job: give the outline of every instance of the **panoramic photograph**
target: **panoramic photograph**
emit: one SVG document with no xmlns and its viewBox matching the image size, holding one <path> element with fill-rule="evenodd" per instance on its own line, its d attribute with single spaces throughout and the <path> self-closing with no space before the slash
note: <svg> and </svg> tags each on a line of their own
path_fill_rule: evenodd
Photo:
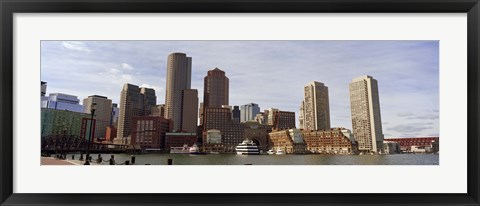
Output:
<svg viewBox="0 0 480 206">
<path fill-rule="evenodd" d="M 134 165 L 439 165 L 439 41 L 369 41 L 293 40 L 271 41 L 159 41 L 62 41 L 41 41 L 41 135 L 41 165 L 96 165 L 101 166 Z"/>
</svg>

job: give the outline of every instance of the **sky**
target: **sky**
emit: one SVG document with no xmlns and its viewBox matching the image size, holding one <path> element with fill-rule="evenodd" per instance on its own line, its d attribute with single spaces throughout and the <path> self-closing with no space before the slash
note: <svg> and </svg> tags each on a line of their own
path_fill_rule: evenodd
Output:
<svg viewBox="0 0 480 206">
<path fill-rule="evenodd" d="M 439 41 L 318 41 L 313 41 L 41 41 L 41 80 L 47 82 L 47 93 L 64 93 L 78 96 L 82 105 L 83 99 L 91 95 L 103 95 L 118 104 L 124 82 L 155 89 L 157 98 L 157 104 L 164 104 L 165 98 L 167 55 L 176 52 L 181 52 L 192 58 L 192 89 L 197 89 L 199 93 L 199 102 L 203 102 L 203 79 L 209 70 L 216 68 L 222 69 L 230 80 L 229 100 L 231 105 L 244 105 L 252 102 L 259 104 L 261 111 L 272 107 L 285 111 L 292 111 L 296 113 L 296 123 L 298 127 L 298 116 L 300 103 L 303 99 L 303 86 L 310 82 L 315 81 L 324 83 L 329 89 L 331 126 L 351 128 L 351 122 L 349 92 L 349 82 L 355 77 L 369 75 L 378 81 L 382 125 L 385 138 L 394 137 L 439 136 Z"/>
</svg>

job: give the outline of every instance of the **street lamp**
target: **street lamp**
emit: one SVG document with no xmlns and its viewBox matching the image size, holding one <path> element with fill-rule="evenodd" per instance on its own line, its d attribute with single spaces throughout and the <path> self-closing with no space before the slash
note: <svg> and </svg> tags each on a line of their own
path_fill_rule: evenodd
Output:
<svg viewBox="0 0 480 206">
<path fill-rule="evenodd" d="M 90 128 L 90 135 L 87 143 L 86 158 L 84 165 L 90 165 L 90 156 L 89 158 L 90 153 L 89 149 L 90 149 L 91 140 L 93 140 L 93 123 L 93 119 L 96 108 L 96 103 L 92 103 L 91 106 L 91 111 Z"/>
</svg>

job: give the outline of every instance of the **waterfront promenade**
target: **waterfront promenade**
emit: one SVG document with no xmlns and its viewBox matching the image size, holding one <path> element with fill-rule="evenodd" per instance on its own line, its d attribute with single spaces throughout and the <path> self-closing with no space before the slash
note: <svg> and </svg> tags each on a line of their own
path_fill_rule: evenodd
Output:
<svg viewBox="0 0 480 206">
<path fill-rule="evenodd" d="M 84 163 L 84 161 L 76 160 L 67 160 L 69 159 L 64 160 L 56 159 L 53 157 L 41 157 L 41 165 L 83 165 Z M 91 164 L 96 164 L 93 162 L 91 162 Z"/>
</svg>

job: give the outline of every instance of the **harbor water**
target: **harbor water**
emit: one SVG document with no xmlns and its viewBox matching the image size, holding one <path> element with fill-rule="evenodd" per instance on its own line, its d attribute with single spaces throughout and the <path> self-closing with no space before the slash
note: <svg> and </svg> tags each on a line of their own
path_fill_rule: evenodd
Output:
<svg viewBox="0 0 480 206">
<path fill-rule="evenodd" d="M 225 154 L 209 154 L 203 155 L 181 154 L 135 154 L 135 165 L 168 165 L 168 159 L 173 159 L 173 165 L 243 165 L 247 164 L 256 165 L 439 165 L 439 154 L 404 154 L 382 155 L 325 155 L 319 154 L 297 155 L 247 155 Z M 116 164 L 121 164 L 127 161 L 131 161 L 131 154 L 113 154 Z M 103 160 L 102 165 L 108 165 L 111 154 L 101 154 Z M 99 154 L 91 154 L 94 163 Z M 80 154 L 74 154 L 75 160 L 79 160 Z M 66 159 L 72 159 L 72 154 L 69 154 Z"/>
</svg>

